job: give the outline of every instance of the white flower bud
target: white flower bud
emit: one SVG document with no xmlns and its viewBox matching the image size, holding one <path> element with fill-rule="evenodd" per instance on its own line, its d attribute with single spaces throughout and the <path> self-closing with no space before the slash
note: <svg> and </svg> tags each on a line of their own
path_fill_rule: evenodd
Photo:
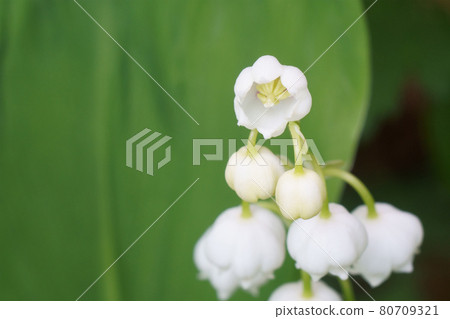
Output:
<svg viewBox="0 0 450 319">
<path fill-rule="evenodd" d="M 194 252 L 194 261 L 200 272 L 199 279 L 208 279 L 216 290 L 219 299 L 228 299 L 235 290 L 240 287 L 256 295 L 260 286 L 273 277 L 273 272 L 282 265 L 285 255 L 285 229 L 280 219 L 270 211 L 255 205 L 250 205 L 251 217 L 242 217 L 242 206 L 230 208 L 223 212 L 201 238 L 196 245 Z"/>
<path fill-rule="evenodd" d="M 340 301 L 342 300 L 339 294 L 334 290 L 321 281 L 311 283 L 312 287 L 312 297 L 307 297 L 303 296 L 303 285 L 302 281 L 297 281 L 284 284 L 276 289 L 269 298 L 269 301 Z"/>
<path fill-rule="evenodd" d="M 276 190 L 276 201 L 282 212 L 285 217 L 290 220 L 299 218 L 308 219 L 318 214 L 322 207 L 325 196 L 325 187 L 324 183 L 320 177 L 315 171 L 304 168 L 302 173 L 296 173 L 294 169 L 287 171 L 279 178 Z"/>
<path fill-rule="evenodd" d="M 376 287 L 386 280 L 392 272 L 410 273 L 413 269 L 413 260 L 415 255 L 418 251 L 423 239 L 423 229 L 420 220 L 414 215 L 410 213 L 402 211 L 389 204 L 383 203 L 376 203 L 375 206 L 378 216 L 375 218 L 368 218 L 368 211 L 365 205 L 357 207 L 353 213 L 365 226 L 368 236 L 368 246 L 362 255 L 354 265 L 353 272 L 362 276 L 372 287 Z"/>
<path fill-rule="evenodd" d="M 317 281 L 328 273 L 335 275 L 344 280 L 348 278 L 347 269 L 360 257 L 367 245 L 367 235 L 363 225 L 341 205 L 330 202 L 329 207 L 331 216 L 324 218 L 319 215 L 307 220 L 298 219 L 290 226 L 287 238 L 287 245 L 288 251 L 291 256 L 296 262 L 296 267 L 305 271 L 310 274 L 313 280 Z"/>
<path fill-rule="evenodd" d="M 279 158 L 275 155 L 266 147 L 256 147 L 258 153 L 254 156 L 248 151 L 246 145 L 231 156 L 227 164 L 225 172 L 225 176 L 227 183 L 231 189 L 235 190 L 238 196 L 245 201 L 250 202 L 255 202 L 261 199 L 266 199 L 273 196 L 279 176 L 285 171 Z"/>
</svg>

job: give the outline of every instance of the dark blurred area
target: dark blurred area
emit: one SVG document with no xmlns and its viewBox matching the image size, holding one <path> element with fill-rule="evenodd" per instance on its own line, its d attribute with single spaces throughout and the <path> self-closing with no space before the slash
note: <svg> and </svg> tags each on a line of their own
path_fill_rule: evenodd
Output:
<svg viewBox="0 0 450 319">
<path fill-rule="evenodd" d="M 373 289 L 373 296 L 385 300 L 449 300 L 450 272 L 450 243 L 448 239 L 450 196 L 450 90 L 450 65 L 448 57 L 450 50 L 450 1 L 440 0 L 428 1 L 380 1 L 367 16 L 371 40 L 373 82 L 370 106 L 366 125 L 354 164 L 353 170 L 369 187 L 377 201 L 391 203 L 401 209 L 417 215 L 423 223 L 425 234 L 422 252 L 416 257 L 414 274 L 396 274 L 379 288 Z M 358 196 L 346 186 L 342 201 L 351 209 L 359 204 Z M 366 299 L 363 293 L 358 293 L 358 299 Z M 366 1 L 367 6 L 373 1 Z"/>
</svg>

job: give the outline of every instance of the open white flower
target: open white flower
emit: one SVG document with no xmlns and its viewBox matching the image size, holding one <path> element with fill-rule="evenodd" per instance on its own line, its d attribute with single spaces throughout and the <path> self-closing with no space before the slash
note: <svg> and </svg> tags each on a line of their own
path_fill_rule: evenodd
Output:
<svg viewBox="0 0 450 319">
<path fill-rule="evenodd" d="M 287 238 L 287 245 L 288 251 L 291 256 L 296 262 L 296 267 L 305 271 L 310 274 L 313 280 L 317 281 L 328 273 L 335 275 L 344 280 L 348 278 L 347 271 L 354 262 L 360 257 L 367 245 L 367 235 L 363 225 L 341 205 L 333 203 L 329 203 L 329 208 L 331 216 L 324 218 L 319 215 L 307 220 L 298 219 L 290 226 Z"/>
<path fill-rule="evenodd" d="M 352 272 L 359 274 L 373 287 L 378 286 L 390 276 L 391 272 L 397 272 L 410 273 L 413 269 L 413 260 L 415 255 L 418 251 L 423 239 L 423 229 L 420 220 L 414 215 L 410 213 L 402 211 L 389 204 L 383 203 L 376 203 L 375 206 L 378 216 L 374 218 L 368 218 L 368 213 L 367 206 L 363 205 L 356 208 L 353 213 L 364 225 L 367 231 L 368 237 L 368 246 L 362 255 L 355 264 Z"/>
<path fill-rule="evenodd" d="M 293 169 L 287 171 L 279 178 L 276 189 L 276 201 L 280 208 L 283 215 L 289 220 L 299 218 L 308 219 L 318 214 L 322 207 L 325 196 L 325 184 L 317 173 L 312 170 L 304 168 L 302 173 L 298 173 Z"/>
<path fill-rule="evenodd" d="M 250 205 L 251 216 L 247 217 L 242 215 L 242 206 L 230 208 L 223 212 L 201 238 L 196 245 L 194 252 L 194 261 L 200 272 L 199 277 L 203 279 L 208 279 L 216 290 L 219 299 L 228 299 L 235 290 L 240 287 L 256 295 L 260 286 L 273 277 L 273 272 L 282 265 L 285 255 L 285 232 L 283 224 L 279 218 L 269 211 L 256 205 Z"/>
<path fill-rule="evenodd" d="M 276 185 L 279 177 L 285 171 L 280 159 L 276 156 L 266 147 L 261 147 L 257 150 L 258 154 L 253 155 L 248 151 L 246 145 L 231 156 L 227 164 L 225 175 L 226 180 L 229 187 L 236 191 L 237 195 L 242 199 L 248 202 L 255 202 L 261 199 L 266 199 L 270 197 L 274 194 Z"/>
<path fill-rule="evenodd" d="M 340 301 L 342 300 L 339 294 L 334 290 L 321 281 L 311 283 L 312 287 L 312 297 L 305 297 L 303 294 L 303 285 L 302 281 L 297 281 L 284 284 L 276 289 L 269 298 L 269 301 Z"/>
<path fill-rule="evenodd" d="M 278 136 L 284 132 L 287 122 L 299 120 L 308 114 L 311 107 L 312 99 L 307 87 L 307 80 L 301 71 L 297 67 L 281 65 L 275 57 L 267 55 L 259 58 L 253 65 L 242 70 L 237 79 L 234 88 L 235 94 L 234 107 L 239 126 L 244 126 L 249 129 L 257 129 L 267 139 Z"/>
</svg>

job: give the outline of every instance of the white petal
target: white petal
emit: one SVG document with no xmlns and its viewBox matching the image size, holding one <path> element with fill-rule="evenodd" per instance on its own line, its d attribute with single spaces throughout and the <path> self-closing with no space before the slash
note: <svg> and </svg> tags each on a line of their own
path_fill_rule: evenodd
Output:
<svg viewBox="0 0 450 319">
<path fill-rule="evenodd" d="M 379 272 L 381 273 L 362 274 L 361 275 L 364 279 L 364 280 L 368 282 L 372 288 L 375 288 L 382 284 L 390 275 L 390 272 Z"/>
<path fill-rule="evenodd" d="M 225 174 L 228 185 L 234 190 L 240 198 L 248 202 L 255 202 L 261 199 L 266 199 L 270 197 L 274 194 L 280 171 L 283 169 L 278 159 L 269 149 L 262 147 L 258 150 L 257 156 L 249 155 L 247 148 L 244 146 L 231 156 L 228 162 Z"/>
<path fill-rule="evenodd" d="M 296 100 L 295 104 L 293 108 L 294 111 L 289 119 L 289 121 L 297 121 L 301 119 L 307 115 L 310 111 L 312 103 L 312 98 L 310 92 L 306 89 L 307 90 L 300 91 L 295 98 Z"/>
<path fill-rule="evenodd" d="M 285 253 L 284 240 L 280 241 L 277 237 L 275 233 L 270 232 L 270 230 L 266 228 L 261 228 L 259 231 L 259 242 L 260 264 L 259 266 L 261 271 L 265 273 L 269 273 L 278 268 L 282 266 L 285 257 Z M 281 221 L 277 219 L 277 223 L 281 223 Z"/>
<path fill-rule="evenodd" d="M 196 266 L 199 270 L 200 271 L 199 275 L 199 279 L 207 279 L 209 276 L 210 271 L 211 273 L 211 268 L 212 266 L 210 262 L 207 258 L 205 252 L 205 245 L 206 237 L 209 231 L 209 228 L 205 233 L 198 241 L 195 246 L 194 251 L 194 262 Z"/>
<path fill-rule="evenodd" d="M 321 281 L 312 283 L 312 288 L 313 296 L 309 298 L 305 298 L 303 295 L 303 285 L 302 281 L 287 283 L 279 287 L 273 292 L 269 298 L 270 301 L 340 301 L 341 298 L 338 293 Z"/>
<path fill-rule="evenodd" d="M 252 123 L 248 118 L 245 113 L 242 109 L 242 103 L 241 99 L 237 96 L 235 96 L 234 101 L 234 109 L 238 122 L 238 126 L 243 126 L 249 129 L 254 129 L 254 127 L 252 127 Z"/>
<path fill-rule="evenodd" d="M 234 89 L 235 95 L 241 98 L 245 97 L 245 96 L 251 88 L 254 82 L 253 80 L 252 69 L 251 67 L 246 67 L 248 68 L 243 69 L 239 75 L 235 83 Z"/>
<path fill-rule="evenodd" d="M 356 208 L 353 214 L 364 224 L 368 234 L 368 246 L 362 255 L 353 266 L 353 271 L 360 274 L 364 278 L 373 286 L 378 286 L 389 277 L 392 271 L 404 272 L 408 272 L 412 271 L 412 261 L 423 239 L 423 229 L 419 219 L 415 216 L 409 213 L 400 210 L 389 204 L 381 203 L 376 203 L 376 210 L 379 216 L 374 219 L 367 218 L 367 207 L 363 206 Z"/>
<path fill-rule="evenodd" d="M 281 101 L 273 107 L 268 108 L 264 107 L 263 103 L 258 99 L 256 87 L 254 84 L 246 96 L 242 98 L 235 97 L 234 102 L 234 106 L 239 126 L 243 126 L 249 129 L 257 128 L 260 133 L 267 139 L 281 135 L 284 131 L 288 122 L 298 120 L 305 116 L 309 111 L 311 106 L 311 97 L 308 91 L 301 93 L 302 99 L 290 97 Z"/>
<path fill-rule="evenodd" d="M 395 268 L 397 269 L 393 269 L 397 272 L 404 273 L 409 273 L 413 272 L 413 265 L 411 260 L 409 263 L 408 261 L 405 265 Z"/>
<path fill-rule="evenodd" d="M 252 73 L 254 81 L 259 84 L 263 83 L 267 83 L 272 81 L 281 76 L 283 71 L 283 67 L 275 57 L 268 55 L 260 57 L 253 65 L 252 68 Z"/>
<path fill-rule="evenodd" d="M 323 282 L 322 283 L 321 281 L 314 284 L 313 285 L 313 294 L 314 292 L 313 300 L 318 301 L 340 301 L 342 300 L 339 294 L 333 289 L 328 286 Z"/>
<path fill-rule="evenodd" d="M 262 102 L 257 97 L 257 91 L 254 85 L 243 100 L 235 98 L 234 102 L 236 115 L 238 119 L 238 125 L 251 129 L 257 128 L 260 133 L 267 139 L 281 135 L 284 131 L 288 121 L 289 121 L 294 113 L 294 108 L 296 104 L 296 100 L 292 97 L 281 101 L 271 108 L 265 108 Z"/>
<path fill-rule="evenodd" d="M 289 97 L 289 98 L 281 101 L 273 107 L 269 108 L 265 108 L 263 112 L 258 112 L 257 116 L 249 116 L 255 124 L 255 126 L 265 139 L 269 139 L 281 135 L 285 131 L 287 123 L 292 120 L 292 115 L 295 110 L 295 105 L 296 101 L 293 97 Z"/>
<path fill-rule="evenodd" d="M 276 189 L 276 199 L 284 216 L 289 219 L 295 219 L 299 218 L 308 219 L 318 214 L 322 206 L 325 192 L 325 186 L 318 174 L 313 171 L 308 169 L 304 169 L 304 174 L 300 175 L 296 174 L 294 169 L 293 169 L 286 172 L 279 178 Z"/>
<path fill-rule="evenodd" d="M 211 281 L 212 286 L 217 290 L 218 299 L 223 300 L 229 299 L 229 298 L 233 293 L 239 286 L 239 281 L 230 269 L 229 271 L 219 272 L 212 276 Z"/>
<path fill-rule="evenodd" d="M 240 166 L 236 167 L 235 182 L 235 190 L 239 197 L 248 202 L 255 202 L 259 199 L 266 199 L 273 195 L 275 190 L 276 179 L 270 166 L 260 166 L 254 160 L 247 166 Z"/>
<path fill-rule="evenodd" d="M 268 156 L 264 156 L 264 157 L 272 168 L 274 173 L 278 180 L 279 177 L 286 171 L 282 161 L 281 157 L 275 155 L 271 152 L 270 152 L 272 156 L 266 155 Z M 286 164 L 288 160 L 286 157 Z"/>
<path fill-rule="evenodd" d="M 234 234 L 239 230 L 240 226 L 237 222 L 242 210 L 240 206 L 226 210 L 219 216 L 211 227 L 211 229 L 206 239 L 205 247 L 206 255 L 211 262 L 217 266 L 225 269 L 230 267 L 235 255 L 237 244 L 235 237 L 230 237 L 230 234 Z"/>
<path fill-rule="evenodd" d="M 279 217 L 272 213 L 272 212 L 257 205 L 250 205 L 255 218 L 261 226 L 265 226 L 265 228 L 268 228 L 267 232 L 273 234 L 278 242 L 282 243 L 284 249 L 284 243 L 286 236 L 285 228 L 282 222 Z"/>
<path fill-rule="evenodd" d="M 310 274 L 311 278 L 314 281 L 312 282 L 317 282 L 326 275 L 327 272 L 325 271 L 319 271 L 321 272 L 312 273 Z M 299 268 L 300 270 L 300 267 L 296 267 Z"/>
<path fill-rule="evenodd" d="M 258 248 L 259 234 L 254 232 L 258 224 L 254 224 L 253 217 L 252 217 L 244 221 L 245 225 L 241 228 L 240 232 L 235 232 L 234 235 L 236 238 L 238 243 L 233 263 L 233 270 L 239 278 L 245 279 L 252 278 L 259 273 L 261 262 L 260 252 Z"/>
<path fill-rule="evenodd" d="M 328 273 L 344 279 L 348 279 L 348 270 L 363 252 L 367 243 L 367 237 L 363 225 L 342 206 L 334 203 L 330 203 L 329 208 L 330 208 L 331 216 L 325 219 L 318 215 L 310 219 L 306 220 L 299 219 L 290 226 L 287 239 L 287 245 L 289 253 L 296 262 L 296 267 L 304 270 L 310 274 L 313 280 L 319 280 Z"/>
<path fill-rule="evenodd" d="M 283 66 L 283 72 L 280 78 L 281 82 L 291 95 L 295 96 L 302 91 L 307 90 L 307 82 L 306 78 L 302 72 L 298 68 L 291 66 Z"/>
<path fill-rule="evenodd" d="M 343 269 L 338 266 L 330 269 L 329 273 L 340 278 L 341 280 L 345 280 L 348 279 L 348 271 L 347 271 Z"/>
<path fill-rule="evenodd" d="M 279 287 L 273 292 L 269 298 L 270 301 L 297 301 L 302 300 L 302 293 L 303 289 L 302 284 L 301 282 L 293 282 L 289 283 L 286 283 Z"/>
<path fill-rule="evenodd" d="M 296 101 L 293 110 L 294 110 L 292 114 L 289 119 L 291 121 L 295 121 L 299 120 L 305 116 L 310 112 L 312 101 L 311 95 L 307 87 L 307 82 L 306 78 L 302 72 L 298 68 L 291 66 L 283 66 L 284 70 L 282 75 L 280 79 L 282 83 L 287 89 L 290 94 L 294 97 Z"/>
<path fill-rule="evenodd" d="M 242 206 L 229 208 L 221 214 L 207 232 L 201 237 L 194 250 L 194 262 L 199 269 L 203 279 L 208 279 L 216 290 L 220 299 L 227 299 L 239 285 L 249 291 L 256 294 L 260 286 L 273 277 L 273 272 L 283 264 L 285 253 L 285 230 L 281 220 L 268 210 L 256 205 L 250 205 L 252 216 L 248 218 L 242 218 Z"/>
<path fill-rule="evenodd" d="M 234 153 L 233 153 L 227 163 L 227 165 L 225 171 L 225 178 L 227 183 L 230 188 L 234 190 L 234 176 L 236 175 L 235 170 L 236 167 L 238 162 L 238 153 L 236 152 Z"/>
</svg>

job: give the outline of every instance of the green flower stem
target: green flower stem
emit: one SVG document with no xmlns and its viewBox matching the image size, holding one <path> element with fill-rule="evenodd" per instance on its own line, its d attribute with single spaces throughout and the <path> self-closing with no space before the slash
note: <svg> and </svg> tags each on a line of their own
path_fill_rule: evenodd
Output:
<svg viewBox="0 0 450 319">
<path fill-rule="evenodd" d="M 329 209 L 329 202 L 327 196 L 326 196 L 323 203 L 322 208 L 319 214 L 319 217 L 325 219 L 327 219 L 331 217 L 331 213 Z"/>
<path fill-rule="evenodd" d="M 309 274 L 303 270 L 301 270 L 301 277 L 303 285 L 303 297 L 307 298 L 311 298 L 313 295 L 312 287 L 311 278 Z"/>
<path fill-rule="evenodd" d="M 341 160 L 333 160 L 325 163 L 325 168 L 342 168 L 345 164 L 345 162 Z"/>
<path fill-rule="evenodd" d="M 255 146 L 257 139 L 259 133 L 257 129 L 252 129 L 250 132 L 247 145 L 250 146 Z"/>
<path fill-rule="evenodd" d="M 256 141 L 259 133 L 256 128 L 250 131 L 250 132 L 247 144 L 247 150 L 248 154 L 254 157 L 257 152 L 256 148 L 255 147 Z M 252 214 L 250 208 L 250 203 L 245 201 L 242 201 L 242 212 L 241 214 L 242 218 L 251 218 Z"/>
<path fill-rule="evenodd" d="M 283 216 L 280 209 L 276 203 L 272 201 L 261 201 L 256 204 L 259 206 L 265 208 L 272 211 L 273 212 L 283 217 Z"/>
<path fill-rule="evenodd" d="M 251 157 L 255 158 L 258 152 L 257 151 L 256 147 L 255 147 L 257 139 L 259 132 L 256 130 L 258 129 L 255 129 L 251 130 L 248 138 L 247 147 L 247 154 L 253 156 Z"/>
<path fill-rule="evenodd" d="M 355 301 L 355 298 L 352 284 L 349 278 L 345 280 L 339 279 L 340 284 L 343 295 L 345 301 Z"/>
<path fill-rule="evenodd" d="M 318 174 L 322 180 L 325 186 L 324 202 L 323 203 L 322 209 L 319 216 L 322 218 L 326 219 L 332 216 L 331 215 L 329 208 L 329 203 L 328 196 L 326 188 L 326 183 L 323 171 L 313 153 L 314 152 L 309 152 L 310 156 L 311 156 L 312 162 L 314 169 Z"/>
<path fill-rule="evenodd" d="M 291 136 L 295 143 L 294 145 L 295 161 L 295 173 L 299 174 L 303 174 L 302 156 L 301 151 L 303 144 L 302 138 L 298 132 L 300 132 L 300 128 L 298 123 L 291 121 L 293 122 L 289 122 L 289 128 Z"/>
<path fill-rule="evenodd" d="M 286 158 L 286 163 L 287 164 L 283 165 L 285 170 L 290 170 L 296 167 L 289 161 L 290 160 Z M 280 159 L 281 161 L 284 160 L 281 156 Z"/>
<path fill-rule="evenodd" d="M 252 214 L 250 208 L 250 203 L 245 201 L 242 201 L 242 212 L 241 214 L 242 218 L 248 218 L 252 217 Z"/>
<path fill-rule="evenodd" d="M 375 208 L 375 202 L 373 197 L 366 186 L 362 182 L 362 181 L 352 174 L 344 170 L 336 168 L 329 167 L 324 169 L 323 171 L 326 176 L 330 176 L 337 177 L 343 180 L 353 187 L 368 208 L 368 218 L 376 218 L 378 215 Z"/>
</svg>

